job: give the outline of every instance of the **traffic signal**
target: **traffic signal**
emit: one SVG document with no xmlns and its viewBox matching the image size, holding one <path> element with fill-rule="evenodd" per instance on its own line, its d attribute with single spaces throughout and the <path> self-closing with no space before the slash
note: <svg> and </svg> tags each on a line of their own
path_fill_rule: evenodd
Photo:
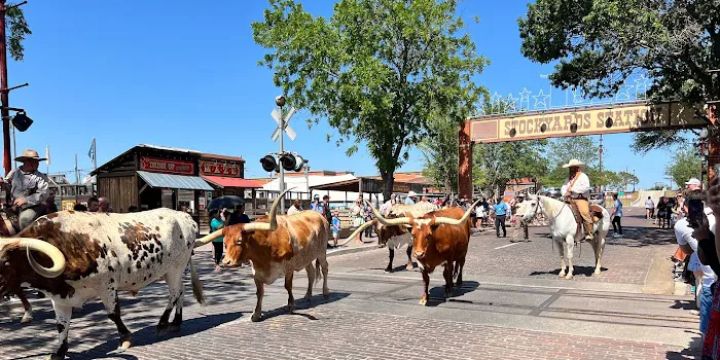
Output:
<svg viewBox="0 0 720 360">
<path fill-rule="evenodd" d="M 260 161 L 263 169 L 267 172 L 271 172 L 273 171 L 278 172 L 280 171 L 279 164 L 275 156 L 271 154 L 269 154 L 260 159 Z"/>
<path fill-rule="evenodd" d="M 21 111 L 16 114 L 12 119 L 12 123 L 13 125 L 18 131 L 23 132 L 27 130 L 31 125 L 34 121 L 28 117 L 24 111 Z"/>
<path fill-rule="evenodd" d="M 295 153 L 285 153 L 280 156 L 280 162 L 284 170 L 289 171 L 301 171 L 303 167 L 306 162 L 301 156 Z"/>
</svg>

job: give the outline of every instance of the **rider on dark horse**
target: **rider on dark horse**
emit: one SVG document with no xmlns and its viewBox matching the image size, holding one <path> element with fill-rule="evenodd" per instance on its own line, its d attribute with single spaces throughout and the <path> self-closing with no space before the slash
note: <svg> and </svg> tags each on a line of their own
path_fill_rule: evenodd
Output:
<svg viewBox="0 0 720 360">
<path fill-rule="evenodd" d="M 7 204 L 13 212 L 17 213 L 19 230 L 21 230 L 27 227 L 36 219 L 46 213 L 46 203 L 50 195 L 49 186 L 49 181 L 46 175 L 38 171 L 39 162 L 47 159 L 40 158 L 36 150 L 27 149 L 18 157 L 15 160 L 23 163 L 20 167 L 11 171 L 4 179 L 0 178 L 0 181 L 7 193 L 9 189 L 9 200 L 6 196 Z"/>
</svg>

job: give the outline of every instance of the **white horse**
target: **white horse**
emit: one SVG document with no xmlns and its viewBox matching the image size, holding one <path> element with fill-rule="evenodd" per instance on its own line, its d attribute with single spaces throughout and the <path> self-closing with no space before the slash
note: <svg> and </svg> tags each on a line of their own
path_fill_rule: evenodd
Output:
<svg viewBox="0 0 720 360">
<path fill-rule="evenodd" d="M 537 213 L 542 212 L 549 220 L 550 230 L 553 240 L 558 244 L 561 260 L 561 266 L 559 276 L 568 279 L 572 279 L 574 271 L 572 260 L 575 243 L 574 239 L 577 231 L 577 225 L 575 218 L 569 205 L 564 202 L 560 201 L 544 196 L 529 195 L 528 199 L 518 206 L 517 214 L 523 217 L 520 221 L 527 222 L 531 221 L 535 217 Z M 601 259 L 604 249 L 606 236 L 610 225 L 610 216 L 607 210 L 603 208 L 602 210 L 603 216 L 601 220 L 594 224 L 593 232 L 594 236 L 591 241 L 595 256 L 595 266 L 594 275 L 600 274 L 601 268 Z M 566 273 L 566 261 L 568 269 Z"/>
</svg>

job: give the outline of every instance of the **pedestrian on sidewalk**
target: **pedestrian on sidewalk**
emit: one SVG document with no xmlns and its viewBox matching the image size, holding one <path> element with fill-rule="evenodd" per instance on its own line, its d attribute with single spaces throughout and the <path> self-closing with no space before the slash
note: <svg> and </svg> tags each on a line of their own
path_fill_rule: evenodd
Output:
<svg viewBox="0 0 720 360">
<path fill-rule="evenodd" d="M 356 200 L 354 205 L 351 211 L 351 215 L 353 223 L 353 228 L 356 229 L 364 224 L 364 209 L 363 200 L 360 196 Z M 361 232 L 358 238 L 360 243 L 363 243 L 363 232 Z"/>
<path fill-rule="evenodd" d="M 213 210 L 210 215 L 211 217 L 210 228 L 210 232 L 216 231 L 224 227 L 225 220 L 228 213 L 226 209 L 219 210 Z M 213 240 L 212 242 L 214 250 L 214 259 L 216 266 L 214 272 L 218 273 L 222 271 L 221 262 L 223 257 L 224 241 L 224 237 L 220 237 Z"/>
<path fill-rule="evenodd" d="M 497 203 L 494 208 L 495 220 L 496 236 L 500 239 L 500 228 L 502 228 L 503 234 L 502 238 L 506 238 L 506 217 L 510 210 L 508 204 L 503 201 L 505 200 L 501 197 L 497 199 Z"/>
<path fill-rule="evenodd" d="M 709 323 L 703 341 L 702 360 L 711 359 L 716 360 L 720 359 L 720 281 L 716 281 L 713 285 L 712 294 L 712 299 L 709 312 Z M 706 237 L 700 239 L 699 246 L 699 259 L 708 264 L 717 272 L 720 268 L 718 261 L 717 248 L 720 248 L 720 232 L 717 231 L 717 225 L 711 226 L 708 225 L 704 230 Z M 714 214 L 720 214 L 720 177 L 715 177 L 712 181 L 706 193 L 706 206 L 709 207 Z M 708 230 L 715 230 L 715 234 L 709 234 Z M 708 224 L 711 217 L 707 216 Z"/>
<path fill-rule="evenodd" d="M 333 211 L 333 215 L 331 224 L 333 240 L 333 244 L 332 248 L 338 247 L 337 246 L 338 241 L 339 237 L 339 234 L 341 230 L 341 221 L 339 217 L 339 213 L 337 210 Z"/>
<path fill-rule="evenodd" d="M 622 203 L 618 198 L 617 192 L 612 195 L 614 201 L 614 205 L 611 216 L 612 220 L 612 224 L 614 232 L 613 235 L 614 238 L 622 237 L 623 235 L 622 227 L 621 223 L 621 219 L 623 215 L 623 207 Z"/>
<path fill-rule="evenodd" d="M 653 201 L 649 195 L 647 199 L 645 202 L 646 215 L 646 219 L 653 219 L 654 217 L 654 213 L 655 205 Z"/>
</svg>

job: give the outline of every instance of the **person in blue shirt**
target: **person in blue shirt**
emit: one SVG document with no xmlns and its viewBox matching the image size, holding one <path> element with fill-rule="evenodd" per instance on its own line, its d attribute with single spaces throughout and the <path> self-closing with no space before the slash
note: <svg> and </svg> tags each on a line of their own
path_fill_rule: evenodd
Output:
<svg viewBox="0 0 720 360">
<path fill-rule="evenodd" d="M 222 236 L 213 240 L 212 242 L 214 250 L 214 259 L 216 266 L 214 272 L 217 273 L 222 272 L 221 263 L 223 255 L 224 243 L 224 239 Z M 220 229 L 224 227 L 224 217 L 228 214 L 226 208 L 221 210 L 213 210 L 210 214 L 212 219 L 210 222 L 210 233 Z"/>
<path fill-rule="evenodd" d="M 341 220 L 339 219 L 339 215 L 337 211 L 333 211 L 331 224 L 333 239 L 333 248 L 337 246 L 339 235 L 341 228 Z"/>
<path fill-rule="evenodd" d="M 506 227 L 505 220 L 506 222 L 506 217 L 510 209 L 507 203 L 505 203 L 502 197 L 497 199 L 497 203 L 494 207 L 495 219 L 496 237 L 500 238 L 500 228 L 502 228 L 503 234 L 502 238 L 506 238 Z"/>
<path fill-rule="evenodd" d="M 614 232 L 613 236 L 614 238 L 621 237 L 623 234 L 622 230 L 621 219 L 623 215 L 623 206 L 621 202 L 618 198 L 617 193 L 612 195 L 614 202 L 613 209 L 611 215 L 612 220 L 612 224 Z"/>
</svg>

